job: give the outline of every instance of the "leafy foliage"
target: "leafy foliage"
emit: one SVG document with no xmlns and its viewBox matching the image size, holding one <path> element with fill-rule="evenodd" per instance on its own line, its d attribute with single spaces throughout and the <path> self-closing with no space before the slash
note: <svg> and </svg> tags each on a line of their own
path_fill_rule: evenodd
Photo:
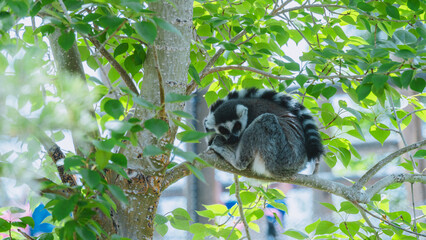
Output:
<svg viewBox="0 0 426 240">
<path fill-rule="evenodd" d="M 9 141 L 15 140 L 25 148 L 0 154 L 0 172 L 3 177 L 16 178 L 23 182 L 34 177 L 36 170 L 25 176 L 17 166 L 31 166 L 35 160 L 42 160 L 42 176 L 48 178 L 41 187 L 46 208 L 52 215 L 50 222 L 56 225 L 55 232 L 42 235 L 37 239 L 54 239 L 53 235 L 62 239 L 97 239 L 107 235 L 95 218 L 101 212 L 109 218 L 119 205 L 130 201 L 120 187 L 110 182 L 110 173 L 128 180 L 127 167 L 139 161 L 148 162 L 149 170 L 161 169 L 161 174 L 176 165 L 174 157 L 182 158 L 188 169 L 204 182 L 202 172 L 194 166 L 194 162 L 203 162 L 195 153 L 183 151 L 173 144 L 175 138 L 183 142 L 197 142 L 208 135 L 199 131 L 182 119 L 192 119 L 191 115 L 178 108 L 170 108 L 191 100 L 189 93 L 196 87 L 208 89 L 204 96 L 208 106 L 233 90 L 250 87 L 269 88 L 282 92 L 299 92 L 298 98 L 319 119 L 324 144 L 328 149 L 324 159 L 330 168 L 365 169 L 369 163 L 357 151 L 354 142 L 372 140 L 384 145 L 412 123 L 414 115 L 426 121 L 424 101 L 426 44 L 425 3 L 419 0 L 337 1 L 271 1 L 195 1 L 193 7 L 193 37 L 189 51 L 188 88 L 164 93 L 159 101 L 138 94 L 148 74 L 161 77 L 161 72 L 147 73 L 144 68 L 158 43 L 163 48 L 173 46 L 172 42 L 161 42 L 166 34 L 183 41 L 189 28 L 178 19 L 159 18 L 150 6 L 161 1 L 110 1 L 68 0 L 60 1 L 8 0 L 0 3 L 0 75 L 1 81 L 0 96 L 1 107 L 0 132 Z M 390 212 L 386 194 L 377 194 L 366 208 L 385 219 L 375 230 L 361 219 L 348 221 L 346 216 L 359 214 L 359 206 L 349 201 L 343 201 L 340 205 L 322 204 L 341 217 L 341 222 L 335 223 L 319 219 L 302 230 L 286 230 L 284 234 L 295 239 L 316 238 L 333 238 L 370 239 L 379 233 L 394 238 L 412 238 L 413 234 L 400 228 L 421 233 L 426 226 L 418 222 L 406 211 Z M 164 236 L 171 227 L 193 233 L 196 240 L 210 236 L 226 239 L 240 239 L 244 234 L 229 224 L 223 224 L 227 218 L 240 219 L 236 206 L 229 209 L 216 203 L 196 213 L 212 220 L 212 224 L 194 223 L 186 210 L 178 208 L 166 216 L 156 215 L 154 220 L 156 232 Z M 285 195 L 278 190 L 252 186 L 242 182 L 240 194 L 245 210 L 244 214 L 252 230 L 261 230 L 255 221 L 264 217 L 264 206 L 269 205 L 286 212 L 286 205 L 279 201 Z M 59 65 L 55 70 L 50 51 L 78 51 L 78 62 L 86 65 L 87 83 L 78 78 L 85 73 L 64 74 Z M 63 157 L 63 175 L 78 176 L 78 184 L 62 183 L 58 176 L 57 159 L 49 152 L 52 146 L 71 135 L 76 145 Z M 35 225 L 29 216 L 15 221 L 0 220 L 0 233 L 7 233 L 16 228 Z M 400 166 L 413 173 L 416 167 L 415 160 L 401 160 Z M 116 150 L 140 148 L 132 157 Z M 424 151 L 418 150 L 413 159 L 424 159 Z M 294 57 L 289 48 L 305 48 Z M 335 102 L 333 97 L 343 92 L 347 97 Z M 88 70 L 100 71 L 101 81 Z M 166 1 L 171 9 L 180 9 L 171 1 Z M 147 118 L 140 118 L 139 112 L 147 112 Z M 177 125 L 184 130 L 175 135 Z M 230 187 L 230 193 L 235 194 L 235 185 Z M 142 141 L 149 138 L 151 142 L 143 145 Z M 403 94 L 401 90 L 410 90 L 409 95 Z M 387 188 L 400 188 L 399 183 Z M 111 239 L 121 239 L 116 234 Z"/>
</svg>

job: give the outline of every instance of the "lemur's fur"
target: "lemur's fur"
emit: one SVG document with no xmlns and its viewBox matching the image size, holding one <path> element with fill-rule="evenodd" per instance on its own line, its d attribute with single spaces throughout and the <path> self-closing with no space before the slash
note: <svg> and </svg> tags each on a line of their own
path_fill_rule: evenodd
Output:
<svg viewBox="0 0 426 240">
<path fill-rule="evenodd" d="M 209 113 L 204 122 L 206 130 L 215 133 L 209 142 L 210 148 L 214 150 L 237 169 L 244 169 L 249 167 L 260 175 L 285 176 L 295 173 L 303 169 L 308 161 L 319 160 L 324 151 L 319 132 L 315 122 L 309 111 L 295 99 L 288 95 L 270 90 L 250 88 L 245 90 L 230 92 L 223 100 L 219 100 L 212 105 Z"/>
</svg>

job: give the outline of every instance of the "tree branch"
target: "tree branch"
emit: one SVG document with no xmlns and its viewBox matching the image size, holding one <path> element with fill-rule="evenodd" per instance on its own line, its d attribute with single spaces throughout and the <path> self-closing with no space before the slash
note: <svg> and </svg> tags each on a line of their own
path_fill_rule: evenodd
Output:
<svg viewBox="0 0 426 240">
<path fill-rule="evenodd" d="M 426 145 L 426 140 L 422 140 L 422 141 L 417 142 L 406 147 L 400 149 L 389 155 L 377 163 L 369 170 L 353 185 L 353 189 L 358 190 L 360 190 L 377 172 L 394 159 L 400 156 L 405 153 L 418 148 Z"/>
<path fill-rule="evenodd" d="M 344 198 L 350 201 L 354 201 L 362 203 L 368 203 L 374 194 L 393 183 L 400 182 L 419 182 L 426 183 L 426 176 L 418 174 L 416 175 L 407 174 L 391 175 L 378 181 L 377 186 L 371 187 L 366 191 L 361 190 L 362 187 L 375 173 L 392 160 L 406 152 L 420 147 L 426 145 L 426 139 L 417 143 L 410 145 L 391 154 L 372 167 L 358 182 L 352 186 L 348 186 L 341 183 L 336 182 L 321 178 L 315 175 L 309 175 L 295 174 L 291 176 L 281 177 L 270 177 L 257 175 L 249 169 L 241 170 L 236 169 L 226 161 L 218 156 L 214 151 L 208 150 L 199 155 L 203 160 L 212 165 L 216 169 L 246 177 L 272 182 L 282 182 L 299 185 L 324 191 Z M 162 184 L 161 191 L 165 190 L 169 186 L 180 179 L 191 174 L 191 172 L 187 167 L 188 162 L 184 162 L 167 171 L 166 176 Z M 192 165 L 200 169 L 206 166 L 195 161 Z"/>
<path fill-rule="evenodd" d="M 356 207 L 361 209 L 367 213 L 371 216 L 381 221 L 385 222 L 389 225 L 404 231 L 415 235 L 418 236 L 422 236 L 426 237 L 426 235 L 420 233 L 414 232 L 410 230 L 405 229 L 394 223 L 393 223 L 382 217 L 377 216 L 372 213 L 364 208 L 364 207 L 359 204 L 355 202 L 352 203 L 356 206 Z"/>
<path fill-rule="evenodd" d="M 130 77 L 125 70 L 116 60 L 101 44 L 97 39 L 93 37 L 89 37 L 89 39 L 98 50 L 108 61 L 117 71 L 120 75 L 127 87 L 133 92 L 137 94 L 139 94 L 139 92 L 136 86 L 133 81 Z"/>
<path fill-rule="evenodd" d="M 350 9 L 346 6 L 334 4 L 312 4 L 310 5 L 305 5 L 289 8 L 283 10 L 277 13 L 277 15 L 285 13 L 302 9 L 308 9 L 317 7 L 320 8 L 337 8 Z"/>
<path fill-rule="evenodd" d="M 249 231 L 249 227 L 245 216 L 244 214 L 244 210 L 242 201 L 240 195 L 240 189 L 238 175 L 236 174 L 234 174 L 235 190 L 235 195 L 237 200 L 239 212 L 240 214 L 240 218 L 242 221 L 243 222 L 246 234 L 246 238 L 249 240 L 251 240 L 251 236 Z"/>
<path fill-rule="evenodd" d="M 281 76 L 272 74 L 252 67 L 236 65 L 227 65 L 229 66 L 225 66 L 215 67 L 205 71 L 203 78 L 204 77 L 210 74 L 221 71 L 234 70 L 250 71 L 253 72 L 269 77 L 280 80 L 295 80 L 296 76 Z M 365 77 L 365 75 L 345 75 L 339 74 L 341 75 L 317 76 L 312 77 L 308 76 L 308 80 L 326 79 L 329 80 L 345 78 L 350 79 L 361 79 Z M 408 69 L 400 69 L 389 72 L 390 73 L 402 72 L 408 70 L 413 70 L 410 68 L 406 68 Z M 426 67 L 419 69 L 422 71 L 426 71 Z M 201 74 L 200 77 L 201 79 Z"/>
<path fill-rule="evenodd" d="M 200 78 L 201 79 L 202 79 L 207 75 L 206 73 L 214 64 L 220 56 L 224 53 L 225 49 L 221 47 L 213 56 L 209 61 L 207 64 L 199 74 Z M 239 39 L 246 34 L 246 30 L 244 29 L 235 36 L 229 41 L 232 43 L 234 43 Z M 186 90 L 186 94 L 188 95 L 196 88 L 197 84 L 194 80 L 193 80 L 187 88 Z"/>
<path fill-rule="evenodd" d="M 373 185 L 366 190 L 362 200 L 360 201 L 363 202 L 369 202 L 374 195 L 386 187 L 392 184 L 397 183 L 409 182 L 410 183 L 420 182 L 421 183 L 426 184 L 426 175 L 416 174 L 393 174 L 383 178 L 378 181 Z"/>
</svg>

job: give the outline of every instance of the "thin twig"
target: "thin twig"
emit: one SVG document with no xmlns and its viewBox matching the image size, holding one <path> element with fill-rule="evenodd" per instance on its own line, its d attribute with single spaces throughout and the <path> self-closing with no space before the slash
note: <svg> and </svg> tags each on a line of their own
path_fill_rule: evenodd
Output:
<svg viewBox="0 0 426 240">
<path fill-rule="evenodd" d="M 119 97 L 117 93 L 114 89 L 108 76 L 103 66 L 99 60 L 97 56 L 97 55 L 94 54 L 87 41 L 87 38 L 84 37 L 83 39 L 85 43 L 87 48 L 92 55 L 93 55 L 96 62 L 99 67 L 101 73 L 103 77 L 102 79 L 105 81 L 108 86 L 109 90 L 114 93 L 116 99 L 119 99 Z"/>
<path fill-rule="evenodd" d="M 358 190 L 362 188 L 371 178 L 373 176 L 381 169 L 390 162 L 394 159 L 409 151 L 419 148 L 426 145 L 426 140 L 422 140 L 422 141 L 417 142 L 406 147 L 404 147 L 392 153 L 378 162 L 359 179 L 352 187 L 354 189 Z"/>
<path fill-rule="evenodd" d="M 31 240 L 36 240 L 30 236 L 26 233 L 24 232 L 20 229 L 18 229 L 18 232 L 22 234 L 26 239 Z"/>
<path fill-rule="evenodd" d="M 397 130 L 392 129 L 388 128 L 384 128 L 379 126 L 377 122 L 377 118 L 374 118 L 374 123 L 377 128 L 382 130 L 385 131 L 389 131 L 394 132 L 399 134 L 400 132 Z"/>
<path fill-rule="evenodd" d="M 167 120 L 167 116 L 165 112 L 165 93 L 163 84 L 163 80 L 162 75 L 160 69 L 157 52 L 155 44 L 152 48 L 153 48 L 153 52 L 155 64 L 155 70 L 156 68 L 159 84 L 159 88 L 160 98 L 161 108 L 159 113 L 159 117 L 163 120 Z"/>
<path fill-rule="evenodd" d="M 100 49 L 105 47 L 105 46 L 112 37 L 114 37 L 114 36 L 124 25 L 127 21 L 127 19 L 125 19 L 118 27 L 111 35 L 109 35 L 108 39 L 107 39 L 101 44 L 100 48 L 97 48 L 96 52 L 94 54 L 95 56 L 99 54 Z"/>
<path fill-rule="evenodd" d="M 417 232 L 417 228 L 416 211 L 414 199 L 414 183 L 412 183 L 410 184 L 411 188 L 411 196 L 412 200 L 413 216 L 413 231 L 416 232 Z M 419 238 L 419 236 L 415 236 L 417 237 L 418 240 Z"/>
<path fill-rule="evenodd" d="M 408 117 L 413 114 L 417 112 L 424 111 L 426 110 L 426 108 L 422 108 L 424 109 L 418 109 L 409 113 L 400 119 L 401 123 L 402 122 Z"/>
<path fill-rule="evenodd" d="M 91 37 L 89 37 L 89 39 L 93 44 L 96 48 L 98 48 L 100 52 L 118 72 L 126 85 L 131 91 L 137 94 L 139 94 L 139 92 L 136 86 L 133 81 L 130 77 L 125 70 L 116 60 L 105 48 L 101 47 L 101 43 L 95 38 Z"/>
<path fill-rule="evenodd" d="M 64 14 L 66 18 L 71 25 L 72 21 L 72 20 L 69 14 L 68 15 L 68 11 L 65 4 L 64 4 L 63 0 L 58 0 L 59 4 L 60 2 L 61 7 L 63 10 Z"/>
<path fill-rule="evenodd" d="M 238 206 L 240 214 L 240 218 L 242 221 L 244 225 L 247 239 L 250 240 L 251 240 L 251 237 L 249 231 L 249 227 L 247 221 L 245 217 L 244 212 L 242 201 L 240 195 L 240 189 L 238 175 L 236 174 L 234 174 L 235 190 L 235 194 L 238 204 Z"/>
<path fill-rule="evenodd" d="M 396 120 L 399 132 L 398 132 L 403 142 L 405 147 L 408 145 L 406 140 L 402 132 L 401 123 L 402 122 L 399 118 L 396 112 L 396 108 L 395 108 L 393 100 L 392 95 L 391 93 L 388 93 L 389 99 L 392 109 L 395 119 Z M 417 170 L 416 165 L 414 159 L 411 154 L 409 154 L 413 169 L 414 172 L 418 171 Z"/>
<path fill-rule="evenodd" d="M 351 202 L 356 206 L 357 206 L 362 209 L 371 216 L 390 225 L 401 230 L 412 234 L 418 236 L 426 237 L 426 235 L 408 230 L 399 226 L 399 225 L 393 223 L 381 217 L 377 216 L 369 211 L 367 210 L 358 203 L 356 202 Z"/>
<path fill-rule="evenodd" d="M 287 21 L 302 37 L 312 50 L 313 49 L 314 49 L 313 45 L 311 44 L 305 36 L 295 24 L 284 14 L 282 15 L 277 16 Z"/>
<path fill-rule="evenodd" d="M 373 228 L 372 229 L 377 229 L 377 227 L 375 227 L 366 214 L 366 213 L 363 208 L 361 208 L 357 205 L 353 205 L 359 209 L 361 215 L 369 227 Z M 374 231 L 374 233 L 376 237 L 376 240 L 379 240 L 380 238 L 379 233 L 375 230 Z"/>
</svg>

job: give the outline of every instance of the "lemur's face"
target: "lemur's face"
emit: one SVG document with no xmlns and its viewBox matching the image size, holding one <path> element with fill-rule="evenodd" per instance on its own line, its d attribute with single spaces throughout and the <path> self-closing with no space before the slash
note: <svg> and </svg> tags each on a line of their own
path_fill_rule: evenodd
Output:
<svg viewBox="0 0 426 240">
<path fill-rule="evenodd" d="M 247 126 L 248 114 L 248 110 L 245 106 L 238 104 L 235 108 L 235 114 L 214 114 L 218 111 L 222 111 L 219 109 L 215 112 L 209 114 L 205 119 L 204 123 L 206 130 L 211 132 L 213 131 L 222 136 L 227 140 L 227 143 L 232 144 L 238 142 L 242 134 Z M 233 119 L 226 119 L 222 116 L 228 117 Z"/>
</svg>

